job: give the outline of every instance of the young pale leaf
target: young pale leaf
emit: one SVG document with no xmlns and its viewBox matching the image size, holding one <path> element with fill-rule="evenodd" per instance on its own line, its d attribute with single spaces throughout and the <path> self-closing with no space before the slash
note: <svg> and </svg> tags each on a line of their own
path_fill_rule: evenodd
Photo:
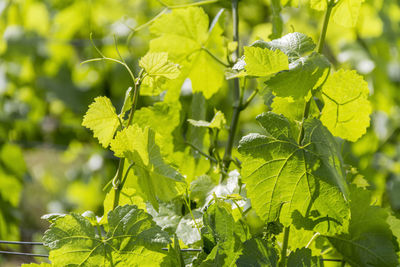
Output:
<svg viewBox="0 0 400 267">
<path fill-rule="evenodd" d="M 295 99 L 303 98 L 309 95 L 310 91 L 320 86 L 328 74 L 330 63 L 324 56 L 314 52 L 313 54 L 300 58 L 289 65 L 289 70 L 280 72 L 270 79 L 265 82 L 267 88 L 273 91 L 277 96 L 284 97 L 291 97 Z"/>
<path fill-rule="evenodd" d="M 244 56 L 246 64 L 245 66 L 246 74 L 252 76 L 257 76 L 261 77 L 270 75 L 289 68 L 288 63 L 288 59 L 286 55 L 282 51 L 278 50 L 273 51 L 267 48 L 253 47 L 244 47 Z"/>
<path fill-rule="evenodd" d="M 221 59 L 226 58 L 226 52 L 224 48 L 224 40 L 222 36 L 223 31 L 220 24 L 217 23 L 221 13 L 217 15 L 216 20 L 209 29 L 209 20 L 207 15 L 202 8 L 196 7 L 181 9 L 175 9 L 170 13 L 163 15 L 154 22 L 150 29 L 158 38 L 151 40 L 150 45 L 150 51 L 166 51 L 173 61 L 181 64 L 183 69 L 189 69 L 183 73 L 190 78 L 194 92 L 202 92 L 205 97 L 209 98 L 218 91 L 223 84 L 224 76 L 224 66 L 215 60 L 206 50 Z"/>
<path fill-rule="evenodd" d="M 289 267 L 317 267 L 324 266 L 322 261 L 323 260 L 316 256 L 312 256 L 312 252 L 311 249 L 307 248 L 301 248 L 291 252 L 288 258 L 288 262 L 287 265 Z"/>
<path fill-rule="evenodd" d="M 95 229 L 87 219 L 78 214 L 72 214 L 57 218 L 56 220 L 45 233 L 43 239 L 45 244 L 50 250 L 50 254 L 49 258 L 54 266 L 154 266 L 160 265 L 166 254 L 160 249 L 170 243 L 168 235 L 159 228 L 152 220 L 151 216 L 134 206 L 129 206 L 118 207 L 113 211 L 109 212 L 108 217 L 108 230 L 103 236 L 99 236 Z"/>
<path fill-rule="evenodd" d="M 242 253 L 236 263 L 238 267 L 257 266 L 277 266 L 278 260 L 278 255 L 276 250 L 271 244 L 266 241 L 259 238 L 254 238 L 247 241 L 243 244 L 243 248 Z"/>
<path fill-rule="evenodd" d="M 367 83 L 363 79 L 363 78 L 354 71 L 343 70 L 341 69 L 328 78 L 322 89 L 322 97 L 325 104 L 322 110 L 321 121 L 331 132 L 334 135 L 354 142 L 362 136 L 365 132 L 370 123 L 371 106 L 368 100 L 369 91 Z"/>
<path fill-rule="evenodd" d="M 111 148 L 117 156 L 125 157 L 135 164 L 133 168 L 137 177 L 138 186 L 145 196 L 147 201 L 150 201 L 153 206 L 158 210 L 158 203 L 157 198 L 166 201 L 171 200 L 176 194 L 175 183 L 184 181 L 183 176 L 171 166 L 167 164 L 160 153 L 160 149 L 156 142 L 154 131 L 149 128 L 141 129 L 138 125 L 134 124 L 117 133 L 116 137 L 111 143 Z"/>
<path fill-rule="evenodd" d="M 112 104 L 109 98 L 105 97 L 97 97 L 91 105 L 90 105 L 88 110 L 83 119 L 82 125 L 92 130 L 94 135 L 105 148 L 107 148 L 112 139 L 119 124 L 119 120 L 115 108 Z"/>
<path fill-rule="evenodd" d="M 299 134 L 294 129 L 292 123 L 282 116 L 270 112 L 258 116 L 257 119 L 265 130 L 267 134 L 251 134 L 244 137 L 240 142 L 239 151 L 243 157 L 242 174 L 249 197 L 256 212 L 263 220 L 270 221 L 280 220 L 286 227 L 292 223 L 298 228 L 313 229 L 320 232 L 333 232 L 338 231 L 349 216 L 349 210 L 345 198 L 347 194 L 347 187 L 342 166 L 342 160 L 334 138 L 317 119 L 308 119 L 304 124 L 304 138 L 299 146 L 294 138 Z"/>
<path fill-rule="evenodd" d="M 145 70 L 147 75 L 145 77 L 142 83 L 142 94 L 147 95 L 156 95 L 160 94 L 163 90 L 162 85 L 165 83 L 166 79 L 175 79 L 179 77 L 180 71 L 177 65 L 168 60 L 168 53 L 164 52 L 157 53 L 153 53 L 149 52 L 145 56 L 141 58 L 139 62 L 139 66 Z"/>
<path fill-rule="evenodd" d="M 395 250 L 393 234 L 386 220 L 388 216 L 387 212 L 383 209 L 377 206 L 371 206 L 371 192 L 352 186 L 350 198 L 351 218 L 348 229 L 348 233 L 335 236 L 328 237 L 328 239 L 335 249 L 342 254 L 346 262 L 354 266 L 379 266 L 386 267 L 398 265 L 398 257 Z"/>
<path fill-rule="evenodd" d="M 180 72 L 178 68 L 175 64 L 168 60 L 168 53 L 164 52 L 158 53 L 148 53 L 143 57 L 139 61 L 139 66 L 143 68 L 149 76 L 161 76 L 170 79 L 176 79 L 179 75 Z"/>
</svg>

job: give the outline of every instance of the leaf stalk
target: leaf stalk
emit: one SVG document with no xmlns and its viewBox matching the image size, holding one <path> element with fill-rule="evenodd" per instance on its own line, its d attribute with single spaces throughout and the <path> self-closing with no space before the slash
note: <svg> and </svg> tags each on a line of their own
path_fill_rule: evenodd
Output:
<svg viewBox="0 0 400 267">
<path fill-rule="evenodd" d="M 286 227 L 285 226 L 284 233 L 284 238 L 281 253 L 281 258 L 279 263 L 279 267 L 285 267 L 286 265 L 287 251 L 289 238 L 290 226 Z"/>
</svg>

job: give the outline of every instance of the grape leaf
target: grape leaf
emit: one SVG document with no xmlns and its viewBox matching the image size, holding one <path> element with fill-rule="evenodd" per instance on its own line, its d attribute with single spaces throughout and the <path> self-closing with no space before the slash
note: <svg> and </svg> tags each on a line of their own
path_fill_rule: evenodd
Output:
<svg viewBox="0 0 400 267">
<path fill-rule="evenodd" d="M 130 205 L 134 205 L 138 207 L 139 209 L 146 210 L 146 204 L 142 198 L 137 193 L 135 189 L 124 186 L 121 191 L 120 194 L 119 202 L 119 206 Z M 114 202 L 115 192 L 114 188 L 111 188 L 111 189 L 107 194 L 104 200 L 103 204 L 104 210 L 104 214 L 100 222 L 101 223 L 106 223 L 107 221 L 107 214 L 111 211 L 112 211 L 114 207 L 113 206 Z"/>
<path fill-rule="evenodd" d="M 220 111 L 216 111 L 214 116 L 210 123 L 209 122 L 201 120 L 196 120 L 188 119 L 188 122 L 192 124 L 193 126 L 198 127 L 204 127 L 213 129 L 214 128 L 219 130 L 223 129 L 226 124 L 226 120 L 224 114 Z"/>
<path fill-rule="evenodd" d="M 243 247 L 242 254 L 236 262 L 238 267 L 257 266 L 277 266 L 278 261 L 278 257 L 276 249 L 271 244 L 266 241 L 259 238 L 254 238 L 244 242 Z"/>
<path fill-rule="evenodd" d="M 320 232 L 339 230 L 341 226 L 349 216 L 349 210 L 345 198 L 347 194 L 347 186 L 343 170 L 341 157 L 334 138 L 317 119 L 307 119 L 304 124 L 304 137 L 300 145 L 294 139 L 298 134 L 292 124 L 285 117 L 269 112 L 258 116 L 257 119 L 265 130 L 267 134 L 249 134 L 241 139 L 238 151 L 243 155 L 242 175 L 250 199 L 254 208 L 259 216 L 266 221 L 274 221 L 279 218 L 284 225 L 289 226 L 292 222 L 298 227 L 316 229 Z M 327 204 L 326 199 L 331 200 Z"/>
<path fill-rule="evenodd" d="M 177 65 L 168 60 L 168 53 L 164 52 L 157 53 L 153 53 L 149 52 L 143 57 L 139 61 L 139 66 L 145 70 L 147 74 L 143 80 L 142 85 L 141 91 L 143 95 L 157 95 L 164 90 L 160 87 L 165 81 L 167 79 L 175 79 L 179 77 L 180 71 Z"/>
<path fill-rule="evenodd" d="M 108 229 L 101 237 L 95 230 L 90 221 L 78 214 L 72 214 L 57 218 L 43 236 L 44 245 L 50 249 L 50 254 L 49 258 L 55 266 L 154 266 L 162 263 L 165 253 L 160 249 L 170 243 L 168 235 L 159 228 L 152 220 L 151 216 L 134 206 L 129 206 L 118 207 L 113 211 L 109 212 L 108 217 Z"/>
<path fill-rule="evenodd" d="M 287 118 L 301 122 L 303 119 L 304 111 L 306 102 L 305 98 L 294 101 L 291 97 L 281 97 L 275 96 L 271 105 L 272 111 L 277 114 L 282 114 Z M 319 110 L 315 102 L 316 101 L 311 100 L 309 115 L 310 117 L 319 115 Z"/>
<path fill-rule="evenodd" d="M 301 58 L 301 57 L 314 50 L 315 46 L 316 46 L 311 38 L 301 33 L 296 32 L 294 33 L 290 33 L 278 39 L 268 42 L 262 41 L 264 40 L 259 40 L 250 45 L 251 48 L 267 49 L 266 51 L 274 51 L 279 50 L 285 54 L 288 58 L 288 62 L 291 63 Z M 238 60 L 232 68 L 226 73 L 227 79 L 238 77 L 243 77 L 247 75 L 244 71 L 247 62 L 245 59 L 245 55 Z M 265 50 L 252 50 L 255 51 L 263 51 Z M 288 65 L 286 67 L 282 69 L 288 69 Z M 263 56 L 268 59 L 266 55 Z M 257 60 L 254 61 L 257 62 Z"/>
<path fill-rule="evenodd" d="M 235 222 L 231 213 L 230 204 L 224 202 L 216 199 L 216 202 L 208 208 L 206 213 L 203 216 L 204 227 L 202 229 L 202 237 L 204 244 L 204 249 L 206 252 L 211 251 L 201 266 L 233 266 L 240 254 L 239 248 L 241 243 L 239 237 L 241 233 L 238 234 L 242 229 L 239 222 Z"/>
<path fill-rule="evenodd" d="M 260 40 L 254 42 L 251 46 L 263 48 L 267 48 L 271 50 L 275 50 L 278 49 L 288 56 L 289 62 L 290 63 L 298 59 L 303 56 L 307 53 L 313 51 L 316 46 L 312 39 L 306 35 L 298 32 L 293 32 L 295 33 L 290 33 L 280 38 L 267 42 Z"/>
<path fill-rule="evenodd" d="M 395 251 L 393 241 L 393 235 L 386 220 L 388 216 L 387 212 L 383 209 L 377 206 L 371 206 L 371 192 L 352 186 L 350 189 L 350 198 L 351 218 L 348 229 L 348 233 L 329 237 L 327 237 L 330 242 L 343 256 L 345 261 L 355 266 L 396 266 L 398 263 L 398 258 Z"/>
<path fill-rule="evenodd" d="M 89 108 L 83 119 L 82 125 L 92 130 L 94 135 L 98 139 L 100 143 L 103 147 L 107 148 L 110 143 L 119 124 L 119 120 L 114 107 L 111 102 L 109 98 L 105 97 L 96 97 L 93 103 L 89 105 Z"/>
<path fill-rule="evenodd" d="M 224 78 L 224 66 L 215 60 L 205 49 L 220 59 L 226 58 L 226 52 L 224 48 L 224 41 L 222 35 L 223 31 L 218 21 L 222 13 L 218 14 L 209 29 L 209 21 L 208 17 L 202 8 L 196 7 L 181 9 L 174 9 L 171 13 L 163 15 L 154 22 L 150 28 L 151 32 L 159 37 L 150 41 L 150 51 L 154 52 L 161 51 L 166 51 L 172 60 L 179 63 L 184 68 L 190 70 L 186 73 L 192 82 L 193 92 L 202 92 L 204 96 L 208 99 L 222 87 Z"/>
<path fill-rule="evenodd" d="M 353 27 L 356 25 L 361 6 L 361 5 L 364 0 L 340 0 L 334 8 L 332 12 L 333 21 L 338 24 L 345 27 Z"/>
<path fill-rule="evenodd" d="M 244 47 L 244 59 L 246 64 L 245 66 L 246 74 L 252 76 L 267 76 L 289 68 L 287 56 L 279 50 L 271 50 L 267 48 L 253 47 Z"/>
<path fill-rule="evenodd" d="M 158 53 L 148 53 L 143 57 L 139 61 L 139 66 L 143 68 L 146 72 L 148 76 L 161 76 L 170 79 L 176 79 L 179 75 L 180 72 L 178 68 L 175 64 L 168 60 L 168 53 L 164 52 Z"/>
<path fill-rule="evenodd" d="M 153 206 L 158 210 L 158 204 L 157 197 L 162 200 L 167 201 L 176 196 L 177 192 L 175 188 L 175 183 L 184 181 L 183 176 L 171 166 L 166 163 L 161 154 L 159 147 L 156 142 L 154 131 L 147 127 L 145 129 L 141 129 L 138 125 L 134 124 L 118 132 L 111 144 L 111 148 L 117 157 L 125 157 L 134 164 L 133 168 L 135 172 L 137 180 L 137 185 L 144 195 L 146 201 L 150 201 Z"/>
<path fill-rule="evenodd" d="M 332 13 L 332 18 L 335 23 L 342 26 L 347 27 L 355 27 L 357 22 L 358 17 L 360 12 L 361 5 L 364 0 L 341 0 L 337 2 L 333 8 Z M 310 0 L 310 7 L 316 10 L 323 11 L 327 9 L 327 2 L 329 1 L 323 0 Z"/>
<path fill-rule="evenodd" d="M 277 96 L 284 97 L 291 97 L 295 99 L 303 98 L 309 95 L 309 92 L 321 85 L 329 71 L 330 63 L 324 56 L 314 52 L 313 54 L 300 58 L 289 65 L 289 69 L 278 73 L 276 75 L 265 82 L 267 88 L 273 91 Z"/>
<path fill-rule="evenodd" d="M 323 266 L 322 260 L 318 257 L 316 256 L 312 256 L 311 249 L 307 248 L 301 248 L 291 252 L 288 258 L 287 266 L 290 267 L 316 267 Z"/>
<path fill-rule="evenodd" d="M 144 107 L 136 111 L 134 117 L 134 121 L 142 128 L 149 127 L 156 133 L 156 137 L 158 145 L 159 145 L 163 155 L 169 155 L 173 152 L 174 148 L 173 131 L 179 126 L 180 122 L 180 116 L 181 104 L 178 102 L 171 103 L 163 102 L 159 102 L 150 107 Z"/>
<path fill-rule="evenodd" d="M 369 89 L 367 84 L 360 75 L 358 75 L 355 71 L 339 70 L 339 71 L 329 76 L 322 89 L 322 98 L 325 104 L 322 110 L 321 119 L 322 123 L 330 130 L 332 134 L 351 141 L 355 141 L 365 134 L 366 130 L 370 123 L 371 106 L 368 100 Z"/>
</svg>

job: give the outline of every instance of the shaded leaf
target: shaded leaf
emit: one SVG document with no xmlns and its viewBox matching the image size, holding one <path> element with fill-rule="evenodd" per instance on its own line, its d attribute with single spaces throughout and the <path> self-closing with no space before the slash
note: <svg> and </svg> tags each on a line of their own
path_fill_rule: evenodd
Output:
<svg viewBox="0 0 400 267">
<path fill-rule="evenodd" d="M 322 260 L 318 257 L 316 256 L 312 256 L 312 252 L 311 249 L 305 248 L 301 248 L 291 252 L 288 258 L 287 266 L 290 267 L 318 267 L 323 266 Z"/>
<path fill-rule="evenodd" d="M 242 267 L 246 267 L 277 266 L 278 260 L 278 255 L 276 250 L 271 244 L 266 241 L 259 238 L 254 238 L 244 242 L 243 247 L 242 254 L 236 262 L 237 266 Z"/>
<path fill-rule="evenodd" d="M 343 256 L 345 261 L 355 266 L 396 266 L 398 263 L 398 257 L 395 251 L 393 241 L 393 234 L 386 220 L 388 216 L 387 212 L 383 209 L 377 206 L 371 206 L 371 192 L 352 186 L 350 198 L 351 216 L 348 229 L 348 233 L 329 237 L 327 237 L 330 242 Z"/>
</svg>

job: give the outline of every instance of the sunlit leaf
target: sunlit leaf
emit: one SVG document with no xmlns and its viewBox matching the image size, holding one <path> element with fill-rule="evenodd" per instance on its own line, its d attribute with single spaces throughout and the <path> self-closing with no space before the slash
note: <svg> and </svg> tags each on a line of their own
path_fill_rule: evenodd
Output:
<svg viewBox="0 0 400 267">
<path fill-rule="evenodd" d="M 91 105 L 90 105 L 88 110 L 83 119 L 82 125 L 92 130 L 94 137 L 98 138 L 99 142 L 106 148 L 108 146 L 112 139 L 119 124 L 119 120 L 114 107 L 111 102 L 109 98 L 105 97 L 97 97 Z"/>
</svg>

